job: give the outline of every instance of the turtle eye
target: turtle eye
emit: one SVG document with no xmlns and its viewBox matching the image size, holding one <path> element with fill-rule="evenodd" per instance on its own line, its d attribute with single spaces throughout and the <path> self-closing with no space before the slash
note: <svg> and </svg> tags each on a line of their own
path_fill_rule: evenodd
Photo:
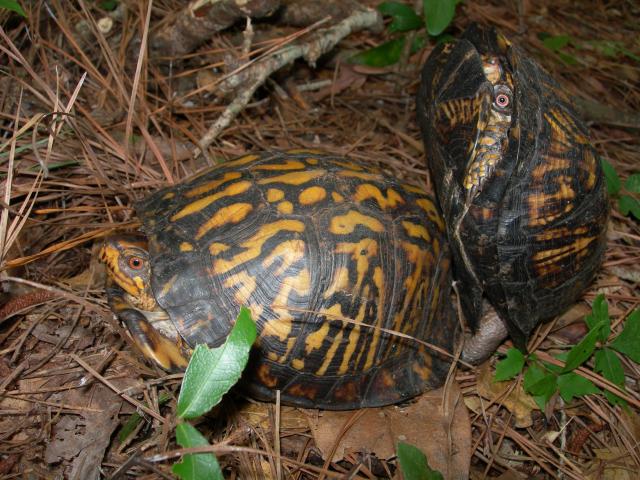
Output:
<svg viewBox="0 0 640 480">
<path fill-rule="evenodd" d="M 128 262 L 129 267 L 133 270 L 139 270 L 143 268 L 144 264 L 144 260 L 141 258 L 137 256 L 133 256 L 129 257 Z"/>
<path fill-rule="evenodd" d="M 511 105 L 511 92 L 508 88 L 504 87 L 497 90 L 495 95 L 494 102 L 494 106 L 499 110 L 504 110 L 508 109 Z"/>
</svg>

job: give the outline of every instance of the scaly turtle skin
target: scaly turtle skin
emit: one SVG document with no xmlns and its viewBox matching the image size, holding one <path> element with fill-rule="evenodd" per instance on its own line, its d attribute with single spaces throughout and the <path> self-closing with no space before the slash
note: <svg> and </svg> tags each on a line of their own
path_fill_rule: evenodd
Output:
<svg viewBox="0 0 640 480">
<path fill-rule="evenodd" d="M 539 66 L 505 38 L 494 31 L 472 27 L 456 42 L 438 46 L 431 54 L 424 67 L 417 109 L 430 169 L 453 253 L 455 275 L 460 282 L 461 301 L 466 319 L 475 327 L 495 309 L 516 345 L 524 349 L 529 336 L 538 323 L 559 313 L 578 298 L 596 274 L 605 250 L 608 213 L 608 201 L 600 163 L 589 141 L 586 128 L 577 117 L 568 98 L 557 85 Z"/>
<path fill-rule="evenodd" d="M 318 151 L 264 152 L 228 161 L 180 184 L 154 193 L 136 206 L 145 236 L 115 237 L 107 241 L 100 252 L 110 277 L 108 292 L 111 305 L 144 355 L 166 369 L 183 368 L 195 344 L 220 345 L 226 338 L 242 304 L 249 307 L 260 331 L 244 381 L 251 394 L 260 399 L 272 400 L 279 389 L 283 403 L 329 409 L 347 409 L 397 403 L 441 384 L 446 376 L 458 329 L 450 298 L 450 258 L 443 223 L 431 199 L 420 189 L 400 182 L 368 166 Z"/>
</svg>

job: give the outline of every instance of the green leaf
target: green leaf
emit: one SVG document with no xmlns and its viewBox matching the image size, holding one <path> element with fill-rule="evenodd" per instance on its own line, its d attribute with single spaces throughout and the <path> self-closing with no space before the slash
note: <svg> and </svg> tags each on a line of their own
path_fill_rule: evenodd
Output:
<svg viewBox="0 0 640 480">
<path fill-rule="evenodd" d="M 640 62 L 640 56 L 637 55 L 623 46 L 621 46 L 620 49 L 623 54 L 632 59 L 636 61 L 636 62 Z"/>
<path fill-rule="evenodd" d="M 183 456 L 181 462 L 174 464 L 172 468 L 173 473 L 180 477 L 183 480 L 198 480 L 202 479 L 219 480 L 224 480 L 222 473 L 216 458 L 212 453 L 199 453 L 195 454 L 187 454 Z M 176 427 L 176 438 L 177 442 L 181 447 L 186 448 L 205 446 L 209 445 L 205 437 L 194 427 L 188 423 L 179 423 Z"/>
<path fill-rule="evenodd" d="M 566 47 L 569 43 L 571 39 L 569 35 L 562 35 L 552 36 L 550 35 L 543 39 L 543 45 L 548 49 L 554 52 L 556 52 L 562 48 Z"/>
<path fill-rule="evenodd" d="M 610 319 L 608 311 L 608 303 L 604 295 L 605 294 L 599 294 L 595 299 L 592 305 L 592 312 L 585 317 L 585 322 L 591 331 L 599 324 L 603 323 L 605 327 L 601 327 L 597 340 L 602 342 L 606 341 L 610 333 Z"/>
<path fill-rule="evenodd" d="M 404 480 L 443 480 L 444 478 L 440 472 L 433 470 L 429 467 L 427 458 L 422 451 L 413 445 L 403 442 L 399 442 L 397 446 L 397 454 L 398 460 L 403 476 Z"/>
<path fill-rule="evenodd" d="M 626 406 L 628 405 L 627 401 L 607 390 L 606 391 L 605 389 L 604 394 L 608 401 L 613 405 L 617 405 Z"/>
<path fill-rule="evenodd" d="M 143 422 L 143 418 L 138 412 L 134 412 L 125 423 L 120 431 L 118 435 L 118 441 L 122 443 L 134 432 L 139 423 Z M 164 392 L 160 397 L 158 401 L 159 405 L 162 405 L 168 402 L 172 397 L 172 396 Z"/>
<path fill-rule="evenodd" d="M 138 412 L 134 412 L 125 423 L 120 431 L 118 435 L 118 442 L 122 443 L 134 432 L 138 425 L 144 419 Z"/>
<path fill-rule="evenodd" d="M 525 360 L 525 356 L 517 348 L 510 348 L 507 352 L 505 358 L 497 363 L 494 377 L 494 381 L 504 381 L 513 378 L 521 372 L 524 366 Z"/>
<path fill-rule="evenodd" d="M 561 396 L 566 403 L 568 403 L 572 401 L 574 397 L 584 396 L 590 394 L 594 394 L 603 393 L 591 381 L 573 372 L 569 372 L 558 376 L 557 381 L 558 388 Z"/>
<path fill-rule="evenodd" d="M 595 355 L 595 361 L 594 370 L 601 373 L 607 379 L 624 390 L 625 378 L 624 370 L 621 362 L 618 356 L 612 349 L 606 347 L 597 351 Z M 605 389 L 604 394 L 608 401 L 613 405 L 619 405 L 626 406 L 627 402 L 615 394 Z"/>
<path fill-rule="evenodd" d="M 531 364 L 527 370 L 525 371 L 523 384 L 526 392 L 532 395 L 540 410 L 544 411 L 546 405 L 557 389 L 556 375 L 547 373 L 535 364 Z"/>
<path fill-rule="evenodd" d="M 238 381 L 249 357 L 250 349 L 257 335 L 256 327 L 247 308 L 242 307 L 235 323 L 225 343 L 218 348 L 210 349 L 204 345 L 197 345 L 194 351 L 186 370 L 178 400 L 177 413 L 180 418 L 193 418 L 204 414 L 219 402 L 224 394 Z"/>
<path fill-rule="evenodd" d="M 560 51 L 561 52 L 557 52 L 558 57 L 566 64 L 569 65 L 574 65 L 578 64 L 578 61 L 576 57 L 570 54 Z"/>
<path fill-rule="evenodd" d="M 423 6 L 426 25 L 428 33 L 433 36 L 436 36 L 443 32 L 450 24 L 453 19 L 457 2 L 456 0 L 423 0 Z"/>
<path fill-rule="evenodd" d="M 382 68 L 398 62 L 402 53 L 405 41 L 405 37 L 402 37 L 391 40 L 373 48 L 357 54 L 351 57 L 351 62 L 358 64 L 363 64 L 372 67 Z"/>
<path fill-rule="evenodd" d="M 104 0 L 99 3 L 100 8 L 101 8 L 106 11 L 112 11 L 116 9 L 119 3 L 115 0 Z"/>
<path fill-rule="evenodd" d="M 626 216 L 630 213 L 637 219 L 640 220 L 640 201 L 628 195 L 622 195 L 619 199 L 618 207 L 621 213 Z"/>
<path fill-rule="evenodd" d="M 605 177 L 607 188 L 609 194 L 614 196 L 618 194 L 621 188 L 621 182 L 619 177 L 616 171 L 612 165 L 605 158 L 600 158 L 602 167 Z"/>
<path fill-rule="evenodd" d="M 621 361 L 613 350 L 605 347 L 605 348 L 597 350 L 594 357 L 595 361 L 594 370 L 601 373 L 608 380 L 617 385 L 622 387 L 625 381 L 624 370 Z"/>
<path fill-rule="evenodd" d="M 23 9 L 17 1 L 13 0 L 0 0 L 0 9 L 4 9 L 12 11 L 26 18 L 26 14 Z"/>
<path fill-rule="evenodd" d="M 570 350 L 564 367 L 562 371 L 566 373 L 571 371 L 578 367 L 588 359 L 594 352 L 596 343 L 601 335 L 601 330 L 607 326 L 606 321 L 600 321 L 586 334 L 581 341 Z"/>
<path fill-rule="evenodd" d="M 594 41 L 590 42 L 596 49 L 604 55 L 609 57 L 613 57 L 617 55 L 620 51 L 620 47 L 617 42 L 609 41 Z"/>
<path fill-rule="evenodd" d="M 625 182 L 625 189 L 631 192 L 636 193 L 640 193 L 640 173 L 635 173 L 627 178 Z"/>
<path fill-rule="evenodd" d="M 389 32 L 402 32 L 420 29 L 423 25 L 423 21 L 414 11 L 411 7 L 405 4 L 394 2 L 383 2 L 377 7 L 380 13 L 387 16 L 391 16 L 393 20 L 389 26 Z"/>
<path fill-rule="evenodd" d="M 609 346 L 619 352 L 626 355 L 636 363 L 640 363 L 640 309 L 636 309 L 626 319 L 623 331 L 621 332 Z"/>
</svg>

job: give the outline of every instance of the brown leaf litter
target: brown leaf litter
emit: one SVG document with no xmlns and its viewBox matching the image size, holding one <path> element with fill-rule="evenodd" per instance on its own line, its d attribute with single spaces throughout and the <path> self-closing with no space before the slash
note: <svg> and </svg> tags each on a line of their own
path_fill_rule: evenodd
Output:
<svg viewBox="0 0 640 480">
<path fill-rule="evenodd" d="M 275 20 L 269 16 L 200 37 L 200 47 L 138 57 L 143 38 L 166 39 L 184 3 L 168 1 L 152 3 L 121 1 L 113 11 L 102 10 L 99 2 L 21 2 L 28 12 L 26 21 L 0 9 L 0 176 L 0 254 L 3 289 L 0 310 L 0 475 L 4 478 L 172 478 L 171 465 L 182 453 L 172 434 L 180 377 L 151 369 L 129 343 L 106 305 L 100 269 L 92 263 L 92 243 L 113 232 L 138 228 L 132 203 L 159 187 L 176 182 L 206 166 L 254 150 L 273 148 L 319 148 L 376 164 L 399 177 L 431 188 L 415 117 L 414 99 L 421 65 L 433 44 L 395 66 L 379 70 L 346 64 L 350 55 L 391 38 L 386 31 L 353 29 L 313 65 L 301 58 L 270 74 L 225 122 L 216 124 L 243 89 L 232 82 L 256 77 L 250 69 L 262 55 L 292 45 L 314 45 L 322 28 L 334 28 L 352 13 L 353 2 L 316 2 L 319 9 L 295 7 L 296 0 L 257 2 L 266 5 L 284 4 L 295 9 Z M 499 385 L 491 381 L 495 357 L 480 368 L 457 370 L 447 396 L 433 392 L 405 405 L 341 413 L 311 411 L 251 402 L 235 393 L 197 425 L 213 445 L 227 478 L 317 479 L 322 478 L 400 478 L 393 447 L 399 439 L 418 444 L 449 478 L 632 478 L 640 466 L 638 411 L 640 367 L 628 359 L 623 360 L 629 409 L 611 406 L 602 396 L 589 396 L 566 405 L 558 397 L 541 413 L 521 391 L 521 379 Z M 449 32 L 456 36 L 471 22 L 495 25 L 539 60 L 578 102 L 582 113 L 590 122 L 594 145 L 624 179 L 639 171 L 640 64 L 624 51 L 639 56 L 639 5 L 625 1 L 462 2 Z M 576 343 L 585 332 L 584 317 L 597 293 L 607 293 L 615 336 L 622 330 L 626 316 L 639 305 L 640 226 L 613 207 L 603 271 L 581 300 L 562 317 L 541 327 L 532 342 L 540 358 L 549 359 Z M 543 35 L 569 35 L 572 41 L 562 51 L 576 59 L 572 64 L 543 46 Z M 121 427 L 136 410 L 143 420 L 124 444 L 116 439 Z M 203 156 L 192 155 L 212 125 L 222 125 Z M 603 388 L 613 388 L 587 364 L 579 371 Z M 613 56 L 602 52 L 605 45 L 622 47 Z M 211 88 L 231 79 L 223 95 Z M 190 19 L 198 10 L 182 11 Z M 324 18 L 331 9 L 337 18 Z"/>
</svg>

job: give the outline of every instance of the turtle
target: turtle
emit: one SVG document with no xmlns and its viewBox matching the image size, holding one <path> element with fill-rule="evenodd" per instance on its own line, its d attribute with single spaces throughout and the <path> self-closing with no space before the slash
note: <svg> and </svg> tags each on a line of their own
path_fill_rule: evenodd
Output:
<svg viewBox="0 0 640 480">
<path fill-rule="evenodd" d="M 434 183 L 440 211 L 446 223 L 447 237 L 452 251 L 454 275 L 465 320 L 475 331 L 490 330 L 490 335 L 476 335 L 478 349 L 465 345 L 466 360 L 479 362 L 508 333 L 516 346 L 524 351 L 532 332 L 538 324 L 559 314 L 578 299 L 593 280 L 601 264 L 605 250 L 609 204 L 601 163 L 589 139 L 588 130 L 577 114 L 568 95 L 541 66 L 495 29 L 471 25 L 459 39 L 436 47 L 425 62 L 417 98 L 417 118 L 424 141 L 427 164 Z"/>
<path fill-rule="evenodd" d="M 437 197 L 438 207 L 423 189 L 402 182 L 366 164 L 320 151 L 306 150 L 256 152 L 219 165 L 181 183 L 153 193 L 135 206 L 143 226 L 140 234 L 109 238 L 100 253 L 109 273 L 109 304 L 143 354 L 164 370 L 183 369 L 195 344 L 220 345 L 228 334 L 242 304 L 250 307 L 260 333 L 242 383 L 253 397 L 272 401 L 279 390 L 285 404 L 326 409 L 349 409 L 398 403 L 444 383 L 461 331 L 451 302 L 452 269 L 464 318 L 475 333 L 464 342 L 463 359 L 476 363 L 486 358 L 507 335 L 523 350 L 534 328 L 575 301 L 594 278 L 605 252 L 608 201 L 601 168 L 585 127 L 573 110 L 569 98 L 539 66 L 495 30 L 472 27 L 457 41 L 436 47 L 425 64 L 417 99 L 417 113 Z"/>
<path fill-rule="evenodd" d="M 301 407 L 344 410 L 398 403 L 441 385 L 447 376 L 460 330 L 451 300 L 451 260 L 443 221 L 432 198 L 422 188 L 407 184 L 371 165 L 316 150 L 259 151 L 217 165 L 183 182 L 152 193 L 135 206 L 142 225 L 140 232 L 107 238 L 99 252 L 109 277 L 107 290 L 110 306 L 144 356 L 167 371 L 184 369 L 192 351 L 198 343 L 216 347 L 224 342 L 242 305 L 250 309 L 259 333 L 242 379 L 242 386 L 253 398 L 270 401 L 279 390 L 282 403 Z"/>
</svg>

